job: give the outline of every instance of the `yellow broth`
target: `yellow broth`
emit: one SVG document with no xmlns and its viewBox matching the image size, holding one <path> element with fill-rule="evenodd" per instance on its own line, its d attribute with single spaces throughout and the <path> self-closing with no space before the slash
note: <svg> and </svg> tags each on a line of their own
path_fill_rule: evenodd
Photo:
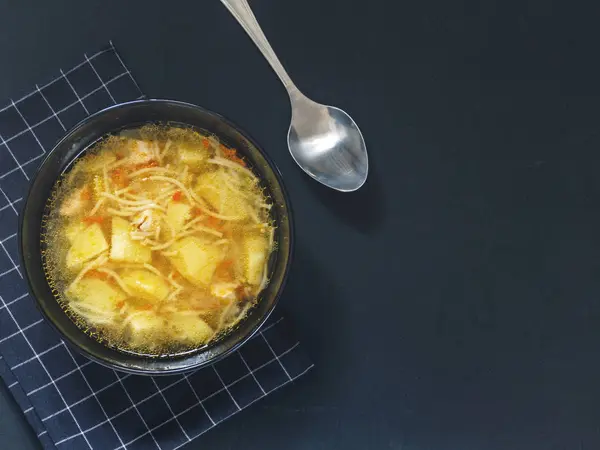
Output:
<svg viewBox="0 0 600 450">
<path fill-rule="evenodd" d="M 46 270 L 50 283 L 60 295 L 60 300 L 76 323 L 112 346 L 135 352 L 154 355 L 171 354 L 205 345 L 225 333 L 245 315 L 267 283 L 267 263 L 274 246 L 274 227 L 269 214 L 271 206 L 256 177 L 236 150 L 223 145 L 216 138 L 185 128 L 161 126 L 148 126 L 104 139 L 92 147 L 57 184 L 52 196 L 53 204 L 47 224 Z"/>
</svg>

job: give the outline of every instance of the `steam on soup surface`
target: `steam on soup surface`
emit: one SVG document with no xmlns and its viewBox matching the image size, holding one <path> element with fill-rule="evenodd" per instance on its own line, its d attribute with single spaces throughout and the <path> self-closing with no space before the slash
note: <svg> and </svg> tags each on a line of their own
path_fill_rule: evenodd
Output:
<svg viewBox="0 0 600 450">
<path fill-rule="evenodd" d="M 224 146 L 215 138 L 185 128 L 148 126 L 119 136 L 110 136 L 97 144 L 79 160 L 55 188 L 47 229 L 46 269 L 52 285 L 78 325 L 91 330 L 113 346 L 147 354 L 165 354 L 202 346 L 224 332 L 242 318 L 267 283 L 267 262 L 273 247 L 274 227 L 269 216 L 270 205 L 255 176 L 235 150 Z"/>
</svg>

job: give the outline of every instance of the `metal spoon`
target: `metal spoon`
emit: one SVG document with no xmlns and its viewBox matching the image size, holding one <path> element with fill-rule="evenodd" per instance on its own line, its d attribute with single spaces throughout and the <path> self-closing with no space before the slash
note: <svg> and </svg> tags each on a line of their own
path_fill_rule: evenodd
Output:
<svg viewBox="0 0 600 450">
<path fill-rule="evenodd" d="M 292 81 L 268 42 L 246 0 L 220 0 L 238 21 L 265 57 L 286 88 L 290 98 L 292 109 L 292 119 L 288 134 L 288 145 L 291 155 L 299 166 L 314 179 L 331 188 L 344 192 L 355 191 L 363 185 L 368 175 L 368 157 L 365 143 L 359 128 L 349 115 L 341 109 L 316 103 L 302 94 Z"/>
</svg>

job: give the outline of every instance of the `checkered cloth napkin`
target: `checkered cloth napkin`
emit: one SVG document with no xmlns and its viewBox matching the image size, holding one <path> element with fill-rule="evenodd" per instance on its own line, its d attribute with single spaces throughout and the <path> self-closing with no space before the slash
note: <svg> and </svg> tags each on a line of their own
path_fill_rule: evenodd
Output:
<svg viewBox="0 0 600 450">
<path fill-rule="evenodd" d="M 144 97 L 111 42 L 109 46 L 90 56 L 85 55 L 81 63 L 67 71 L 60 70 L 60 75 L 47 84 L 36 86 L 32 92 L 0 109 L 0 275 L 0 375 L 22 409 L 45 449 L 67 450 L 98 449 L 147 449 L 172 450 L 180 447 L 249 405 L 304 374 L 312 365 L 282 319 L 273 318 L 238 351 L 212 366 L 184 375 L 149 377 L 125 374 L 108 369 L 83 357 L 69 348 L 41 317 L 28 293 L 17 253 L 17 216 L 31 178 L 45 155 L 67 131 L 86 116 L 113 104 Z"/>
</svg>

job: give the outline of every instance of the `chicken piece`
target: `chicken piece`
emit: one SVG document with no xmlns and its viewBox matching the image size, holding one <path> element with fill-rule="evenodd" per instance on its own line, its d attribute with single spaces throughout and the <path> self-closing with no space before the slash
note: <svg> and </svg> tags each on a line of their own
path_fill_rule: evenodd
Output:
<svg viewBox="0 0 600 450">
<path fill-rule="evenodd" d="M 150 162 L 156 158 L 156 147 L 154 143 L 138 140 L 132 139 L 129 145 L 129 158 L 133 164 L 144 164 Z"/>
<path fill-rule="evenodd" d="M 90 201 L 89 197 L 82 195 L 86 187 L 76 190 L 65 199 L 62 204 L 60 208 L 60 214 L 63 216 L 67 216 L 71 217 L 76 215 L 82 213 L 84 209 L 90 205 Z"/>
<path fill-rule="evenodd" d="M 160 225 L 161 218 L 160 213 L 155 210 L 149 209 L 143 211 L 138 215 L 134 217 L 133 224 L 138 230 L 146 232 L 149 231 L 155 232 Z"/>
</svg>

